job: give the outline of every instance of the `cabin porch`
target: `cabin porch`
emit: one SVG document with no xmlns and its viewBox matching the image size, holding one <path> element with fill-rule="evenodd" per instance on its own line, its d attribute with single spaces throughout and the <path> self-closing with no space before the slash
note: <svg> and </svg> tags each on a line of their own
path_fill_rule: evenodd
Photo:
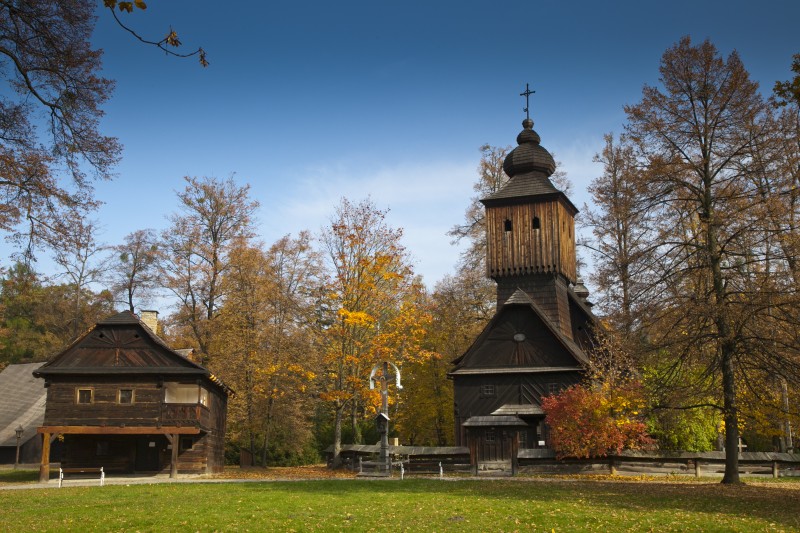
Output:
<svg viewBox="0 0 800 533">
<path fill-rule="evenodd" d="M 205 448 L 205 433 L 194 427 L 117 427 L 95 426 L 44 426 L 37 429 L 43 440 L 40 470 L 40 481 L 45 482 L 49 479 L 49 458 L 51 444 L 59 437 L 63 438 L 64 448 L 62 466 L 71 468 L 80 467 L 103 467 L 106 472 L 129 473 L 153 473 L 169 472 L 171 478 L 177 477 L 178 472 L 206 473 Z"/>
</svg>

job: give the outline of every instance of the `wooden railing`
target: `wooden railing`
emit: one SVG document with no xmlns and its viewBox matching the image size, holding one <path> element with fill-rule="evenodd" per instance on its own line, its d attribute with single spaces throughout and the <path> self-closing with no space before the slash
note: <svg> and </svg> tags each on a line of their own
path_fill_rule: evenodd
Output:
<svg viewBox="0 0 800 533">
<path fill-rule="evenodd" d="M 166 425 L 199 426 L 203 421 L 203 412 L 208 410 L 199 404 L 164 404 L 162 412 L 162 423 Z"/>
</svg>

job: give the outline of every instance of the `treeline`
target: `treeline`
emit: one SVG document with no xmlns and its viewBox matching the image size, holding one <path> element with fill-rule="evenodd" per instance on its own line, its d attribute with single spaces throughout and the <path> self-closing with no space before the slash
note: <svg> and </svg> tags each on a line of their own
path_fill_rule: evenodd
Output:
<svg viewBox="0 0 800 533">
<path fill-rule="evenodd" d="M 154 302 L 169 302 L 170 308 L 161 310 L 160 334 L 175 348 L 194 347 L 196 360 L 207 366 L 236 391 L 229 408 L 230 460 L 236 460 L 240 449 L 246 449 L 256 464 L 285 464 L 320 460 L 320 451 L 332 443 L 377 441 L 373 421 L 379 401 L 378 392 L 369 389 L 368 377 L 374 365 L 386 359 L 401 367 L 404 389 L 390 393 L 393 432 L 408 444 L 447 445 L 453 441 L 452 394 L 446 375 L 450 360 L 460 355 L 480 329 L 494 300 L 486 292 L 475 295 L 468 279 L 447 278 L 429 292 L 413 271 L 411 258 L 402 244 L 402 231 L 387 225 L 384 212 L 367 199 L 356 203 L 344 198 L 334 209 L 328 225 L 317 235 L 304 231 L 265 245 L 256 236 L 253 217 L 259 204 L 250 197 L 249 188 L 229 178 L 186 178 L 185 188 L 177 194 L 177 207 L 163 232 L 143 228 L 128 235 L 121 244 L 106 247 L 96 242 L 93 224 L 84 224 L 81 238 L 53 248 L 53 258 L 63 271 L 53 279 L 44 279 L 23 261 L 3 272 L 0 300 L 0 362 L 9 363 L 46 360 L 116 309 L 140 310 L 151 308 Z"/>
<path fill-rule="evenodd" d="M 624 107 L 628 118 L 622 136 L 606 136 L 604 150 L 596 158 L 605 171 L 589 186 L 595 208 L 586 211 L 583 221 L 594 237 L 583 244 L 590 249 L 596 274 L 592 277 L 608 328 L 631 359 L 631 372 L 644 381 L 652 433 L 665 445 L 679 450 L 715 446 L 716 433 L 723 435 L 728 462 L 724 482 L 738 481 L 735 463 L 741 435 L 752 449 L 784 451 L 793 449 L 792 433 L 798 426 L 798 386 L 800 382 L 800 295 L 798 288 L 800 245 L 800 55 L 794 57 L 792 81 L 776 83 L 773 97 L 765 99 L 735 52 L 723 57 L 710 41 L 695 44 L 687 37 L 665 52 L 661 60 L 659 86 L 644 85 L 641 102 Z"/>
</svg>

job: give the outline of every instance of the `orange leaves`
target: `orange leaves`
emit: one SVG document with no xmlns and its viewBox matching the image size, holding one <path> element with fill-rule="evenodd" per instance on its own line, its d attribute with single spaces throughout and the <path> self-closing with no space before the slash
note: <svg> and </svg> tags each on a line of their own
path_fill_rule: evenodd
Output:
<svg viewBox="0 0 800 533">
<path fill-rule="evenodd" d="M 110 9 L 119 9 L 119 11 L 124 12 L 130 13 L 133 11 L 134 7 L 141 10 L 145 10 L 147 7 L 146 3 L 142 0 L 136 0 L 132 2 L 126 1 L 119 2 L 115 0 L 104 0 L 104 6 Z"/>
<path fill-rule="evenodd" d="M 165 35 L 164 41 L 166 44 L 175 47 L 180 47 L 181 43 L 176 32 L 171 28 L 166 36 Z"/>
<path fill-rule="evenodd" d="M 647 433 L 645 424 L 637 415 L 644 403 L 641 387 L 638 383 L 631 382 L 615 388 L 604 385 L 596 389 L 590 389 L 586 386 L 574 385 L 558 395 L 542 397 L 542 405 L 550 431 L 551 444 L 559 457 L 574 457 L 583 458 L 604 456 L 610 453 L 618 453 L 624 449 L 639 449 L 651 446 L 653 442 Z"/>
</svg>

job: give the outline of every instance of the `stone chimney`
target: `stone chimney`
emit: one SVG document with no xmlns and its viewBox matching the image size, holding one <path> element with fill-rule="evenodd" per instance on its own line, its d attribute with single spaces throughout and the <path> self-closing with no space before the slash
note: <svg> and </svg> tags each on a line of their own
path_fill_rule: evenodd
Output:
<svg viewBox="0 0 800 533">
<path fill-rule="evenodd" d="M 152 310 L 140 310 L 140 319 L 153 333 L 158 334 L 158 311 Z"/>
</svg>

